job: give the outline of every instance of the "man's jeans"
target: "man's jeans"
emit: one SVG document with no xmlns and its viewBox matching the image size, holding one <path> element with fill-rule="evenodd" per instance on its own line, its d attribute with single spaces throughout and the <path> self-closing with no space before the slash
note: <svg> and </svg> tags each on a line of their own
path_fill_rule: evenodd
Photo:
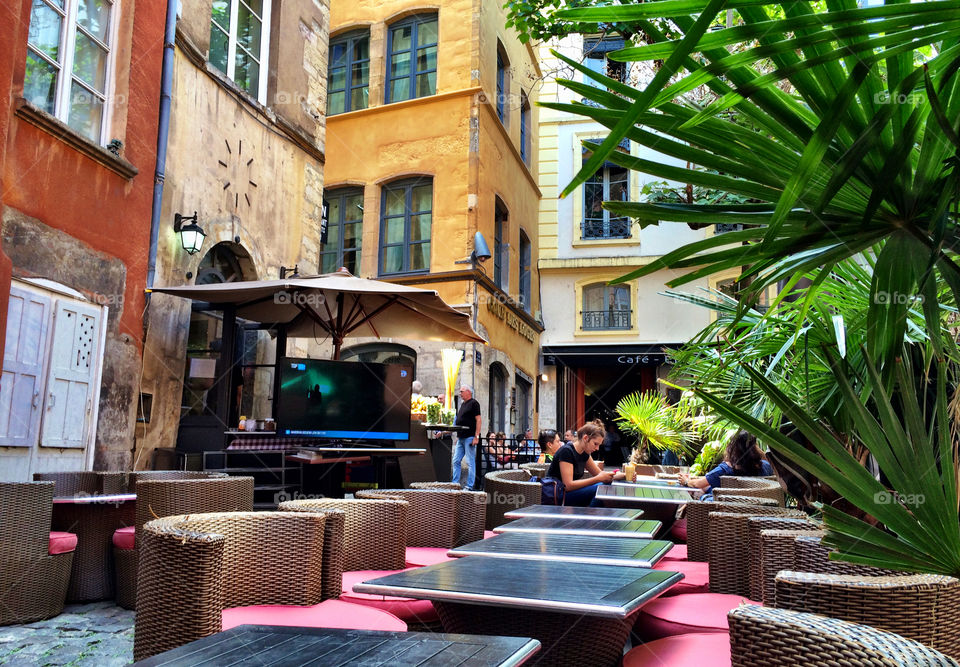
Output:
<svg viewBox="0 0 960 667">
<path fill-rule="evenodd" d="M 466 455 L 468 469 L 467 488 L 472 489 L 475 487 L 476 477 L 476 450 L 475 439 L 473 436 L 464 438 L 458 438 L 455 447 L 452 462 L 452 471 L 451 482 L 460 483 L 461 471 L 461 463 Z"/>
</svg>

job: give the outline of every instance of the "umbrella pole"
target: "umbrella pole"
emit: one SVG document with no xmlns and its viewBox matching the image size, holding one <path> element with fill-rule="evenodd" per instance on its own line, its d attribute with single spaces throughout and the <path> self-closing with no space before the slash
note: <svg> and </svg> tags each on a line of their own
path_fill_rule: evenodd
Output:
<svg viewBox="0 0 960 667">
<path fill-rule="evenodd" d="M 333 341 L 334 343 L 334 347 L 333 360 L 340 360 L 341 349 L 342 343 L 342 338 L 334 337 Z"/>
</svg>

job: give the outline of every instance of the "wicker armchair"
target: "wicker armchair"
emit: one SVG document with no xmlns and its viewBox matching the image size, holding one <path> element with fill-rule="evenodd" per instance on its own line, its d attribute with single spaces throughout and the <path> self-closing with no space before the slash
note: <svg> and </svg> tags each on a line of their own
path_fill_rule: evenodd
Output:
<svg viewBox="0 0 960 667">
<path fill-rule="evenodd" d="M 355 497 L 360 499 L 397 498 L 407 501 L 409 505 L 406 546 L 452 548 L 483 539 L 486 510 L 486 493 L 444 488 L 412 488 L 408 489 L 380 489 L 356 492 Z"/>
<path fill-rule="evenodd" d="M 144 526 L 141 537 L 134 647 L 134 660 L 140 660 L 222 630 L 222 611 L 227 608 L 263 604 L 294 605 L 315 605 L 325 599 L 323 550 L 326 543 L 340 544 L 336 531 L 337 522 L 330 528 L 325 514 L 278 512 L 242 512 L 181 515 L 152 520 Z M 341 592 L 338 580 L 335 594 Z"/>
<path fill-rule="evenodd" d="M 783 510 L 772 499 L 736 496 L 726 498 L 721 502 L 689 502 L 684 506 L 683 515 L 686 519 L 687 549 L 687 560 L 705 562 L 709 560 L 709 513 L 714 512 L 726 512 L 749 513 L 756 515 L 771 515 Z"/>
<path fill-rule="evenodd" d="M 503 516 L 506 512 L 541 503 L 541 485 L 536 482 L 529 482 L 530 474 L 525 470 L 501 470 L 485 474 L 485 486 L 487 497 L 486 528 L 490 530 L 506 522 Z"/>
<path fill-rule="evenodd" d="M 22 483 L 0 483 L 0 625 L 31 622 L 59 615 L 63 610 L 74 554 L 70 552 L 54 555 L 49 554 L 52 508 L 55 486 L 53 482 L 26 482 Z"/>
<path fill-rule="evenodd" d="M 816 615 L 753 605 L 744 605 L 728 613 L 730 632 L 732 666 L 737 667 L 795 667 L 799 665 L 837 665 L 891 667 L 957 667 L 958 663 L 949 657 L 920 643 L 866 626 Z"/>
<path fill-rule="evenodd" d="M 342 499 L 322 498 L 281 502 L 278 510 L 286 512 L 302 512 L 313 513 L 337 510 L 344 514 L 343 534 L 340 541 L 342 545 L 341 571 L 366 570 L 400 570 L 406 567 L 405 549 L 407 540 L 409 505 L 406 501 L 393 498 L 371 499 Z"/>
<path fill-rule="evenodd" d="M 520 464 L 520 469 L 528 471 L 531 476 L 537 476 L 542 478 L 546 475 L 550 465 L 549 463 L 543 463 L 532 462 Z"/>
<path fill-rule="evenodd" d="M 762 477 L 722 476 L 720 479 L 721 483 L 719 489 L 714 489 L 713 493 L 715 500 L 722 500 L 727 496 L 735 495 L 768 498 L 774 500 L 781 507 L 785 505 L 785 495 L 778 481 L 772 478 Z"/>
<path fill-rule="evenodd" d="M 799 518 L 781 517 L 750 517 L 747 522 L 749 546 L 749 597 L 753 600 L 760 601 L 769 606 L 774 606 L 775 592 L 774 581 L 778 571 L 796 569 L 792 542 L 787 542 L 782 538 L 769 538 L 764 536 L 781 536 L 807 534 L 820 534 L 823 525 L 806 517 Z M 780 539 L 779 543 L 772 540 Z"/>
<path fill-rule="evenodd" d="M 152 519 L 190 513 L 217 512 L 237 512 L 252 511 L 254 482 L 252 477 L 204 476 L 199 478 L 159 479 L 152 473 L 137 473 L 134 482 L 137 495 L 134 537 L 135 545 L 133 549 L 114 548 L 114 557 L 116 568 L 116 596 L 117 604 L 130 610 L 136 607 L 139 542 L 145 524 Z M 182 471 L 160 471 L 164 473 Z"/>
</svg>

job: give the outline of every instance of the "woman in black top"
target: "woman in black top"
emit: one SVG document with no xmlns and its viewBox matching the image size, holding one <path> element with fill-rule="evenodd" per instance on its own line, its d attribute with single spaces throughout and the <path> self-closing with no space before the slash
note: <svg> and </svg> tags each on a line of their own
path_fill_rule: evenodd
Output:
<svg viewBox="0 0 960 667">
<path fill-rule="evenodd" d="M 564 445 L 556 452 L 548 470 L 547 476 L 561 480 L 565 486 L 564 505 L 573 506 L 595 506 L 595 497 L 598 486 L 603 483 L 609 483 L 618 476 L 623 477 L 622 473 L 616 475 L 612 472 L 604 472 L 592 458 L 591 454 L 599 449 L 605 437 L 605 430 L 598 421 L 585 424 L 579 429 L 577 439 L 573 442 Z M 591 476 L 584 476 L 588 471 Z"/>
</svg>

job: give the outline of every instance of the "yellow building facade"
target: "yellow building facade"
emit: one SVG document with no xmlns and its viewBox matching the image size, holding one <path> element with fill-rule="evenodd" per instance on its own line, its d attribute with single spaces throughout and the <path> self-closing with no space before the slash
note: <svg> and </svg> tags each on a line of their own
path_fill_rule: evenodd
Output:
<svg viewBox="0 0 960 667">
<path fill-rule="evenodd" d="M 413 340 L 348 341 L 344 359 L 397 352 L 416 356 L 417 376 L 426 395 L 443 393 L 440 349 L 455 347 L 464 351 L 459 383 L 472 385 L 483 410 L 483 431 L 500 430 L 512 435 L 536 427 L 536 401 L 540 370 L 539 344 L 542 331 L 536 258 L 538 253 L 537 114 L 532 91 L 540 75 L 534 52 L 503 27 L 506 18 L 499 3 L 459 0 L 427 5 L 410 0 L 332 0 L 331 13 L 324 198 L 330 210 L 326 241 L 321 247 L 321 271 L 344 266 L 361 276 L 436 289 L 448 303 L 474 316 L 477 330 L 489 341 L 487 345 L 433 343 Z M 490 259 L 471 259 L 476 232 L 480 232 L 490 249 Z"/>
</svg>

